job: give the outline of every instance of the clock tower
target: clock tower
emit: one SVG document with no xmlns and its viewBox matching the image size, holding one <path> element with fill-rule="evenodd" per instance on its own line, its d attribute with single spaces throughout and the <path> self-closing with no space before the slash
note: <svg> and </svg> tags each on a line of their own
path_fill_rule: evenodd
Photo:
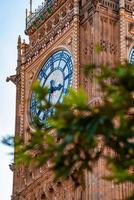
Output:
<svg viewBox="0 0 134 200">
<path fill-rule="evenodd" d="M 88 95 L 89 103 L 95 105 L 100 103 L 100 97 L 96 90 L 97 85 L 92 75 L 89 81 L 83 76 L 83 68 L 85 64 L 93 63 L 97 65 L 100 63 L 107 64 L 112 66 L 119 62 L 124 62 L 125 59 L 134 64 L 134 14 L 133 12 L 134 0 L 44 0 L 40 6 L 34 11 L 30 10 L 30 15 L 26 10 L 26 26 L 25 33 L 29 39 L 29 43 L 22 41 L 20 35 L 18 39 L 18 55 L 16 75 L 10 77 L 6 80 L 10 80 L 16 84 L 16 136 L 21 135 L 26 143 L 29 138 L 29 134 L 28 129 L 30 129 L 33 115 L 38 116 L 41 121 L 45 120 L 53 111 L 45 112 L 38 111 L 38 105 L 31 90 L 31 85 L 37 78 L 42 86 L 48 86 L 49 90 L 48 100 L 53 103 L 61 102 L 63 97 L 67 92 L 67 88 L 70 86 L 77 90 L 81 84 L 84 87 Z M 133 188 L 131 183 L 116 185 L 105 181 L 100 178 L 108 173 L 104 167 L 104 163 L 101 159 L 95 169 L 95 174 L 85 173 L 85 191 L 79 188 L 74 191 L 70 180 L 63 182 L 54 182 L 52 173 L 49 169 L 49 164 L 39 168 L 32 166 L 27 168 L 13 164 L 12 168 L 14 176 L 13 181 L 13 191 L 12 200 L 100 200 L 113 200 L 124 199 Z M 95 49 L 96 45 L 102 46 L 102 52 L 98 55 Z"/>
</svg>

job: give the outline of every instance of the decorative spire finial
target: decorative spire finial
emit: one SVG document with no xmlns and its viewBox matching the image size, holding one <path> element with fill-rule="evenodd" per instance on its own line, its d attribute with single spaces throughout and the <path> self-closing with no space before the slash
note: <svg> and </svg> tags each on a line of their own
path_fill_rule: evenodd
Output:
<svg viewBox="0 0 134 200">
<path fill-rule="evenodd" d="M 30 14 L 32 14 L 32 0 L 30 0 Z"/>
<path fill-rule="evenodd" d="M 18 44 L 21 44 L 21 36 L 19 34 L 18 39 Z"/>
<path fill-rule="evenodd" d="M 21 64 L 21 36 L 19 35 L 18 39 L 18 43 L 17 47 L 18 53 L 17 66 L 20 66 Z"/>
</svg>

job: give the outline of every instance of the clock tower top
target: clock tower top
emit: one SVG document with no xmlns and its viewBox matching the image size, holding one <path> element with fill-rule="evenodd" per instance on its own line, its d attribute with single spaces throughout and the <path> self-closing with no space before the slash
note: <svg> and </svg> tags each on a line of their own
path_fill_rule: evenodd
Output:
<svg viewBox="0 0 134 200">
<path fill-rule="evenodd" d="M 42 4 L 38 6 L 38 8 L 33 11 L 32 8 L 32 0 L 30 0 L 30 8 L 29 15 L 27 9 L 26 10 L 26 29 L 25 33 L 28 35 L 32 34 L 37 28 L 41 26 L 43 22 L 47 20 L 56 8 L 60 6 L 61 3 L 62 6 L 63 1 L 47 0 L 45 0 Z M 59 3 L 60 1 L 60 4 Z"/>
<path fill-rule="evenodd" d="M 63 18 L 65 16 L 66 12 L 66 10 L 64 6 L 65 3 L 68 2 L 68 10 L 72 9 L 73 7 L 73 1 L 71 0 L 44 0 L 41 5 L 37 6 L 39 7 L 33 11 L 32 10 L 32 0 L 30 0 L 30 10 L 29 15 L 27 9 L 26 10 L 26 28 L 25 33 L 30 36 L 31 35 L 38 29 L 42 26 L 42 24 L 46 23 L 49 18 L 61 7 L 63 7 L 62 13 L 58 13 L 60 18 Z M 78 1 L 76 0 L 75 0 L 76 2 Z"/>
</svg>

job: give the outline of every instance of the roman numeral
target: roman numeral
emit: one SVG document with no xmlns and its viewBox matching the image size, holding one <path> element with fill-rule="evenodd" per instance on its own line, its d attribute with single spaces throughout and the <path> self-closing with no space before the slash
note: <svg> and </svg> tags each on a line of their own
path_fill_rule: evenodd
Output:
<svg viewBox="0 0 134 200">
<path fill-rule="evenodd" d="M 69 74 L 65 76 L 64 80 L 67 81 L 65 80 L 69 78 L 70 76 L 71 78 L 72 73 L 71 71 Z"/>
</svg>

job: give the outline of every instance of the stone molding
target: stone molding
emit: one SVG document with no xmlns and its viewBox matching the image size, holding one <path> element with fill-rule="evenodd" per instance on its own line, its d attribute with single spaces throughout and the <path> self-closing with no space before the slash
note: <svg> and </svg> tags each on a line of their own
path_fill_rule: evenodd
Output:
<svg viewBox="0 0 134 200">
<path fill-rule="evenodd" d="M 46 23 L 46 20 L 62 6 L 66 1 L 67 0 L 50 0 L 50 4 L 49 2 L 47 3 L 43 3 L 43 5 L 39 6 L 38 9 L 37 9 L 33 12 L 28 15 L 30 16 L 26 16 L 26 29 L 25 33 L 29 35 L 36 31 L 45 21 Z"/>
<path fill-rule="evenodd" d="M 69 1 L 67 1 L 65 5 L 58 10 L 58 13 L 55 13 L 54 16 L 46 21 L 39 30 L 35 32 L 35 35 L 32 35 L 30 38 L 30 43 L 27 49 L 26 48 L 25 58 L 26 62 L 30 62 L 33 57 L 38 56 L 40 50 L 45 49 L 54 42 L 55 38 L 59 37 L 62 34 L 63 30 L 67 29 L 70 25 L 70 24 L 73 19 L 74 15 L 73 4 L 67 2 Z M 69 10 L 68 8 L 69 5 Z"/>
</svg>

